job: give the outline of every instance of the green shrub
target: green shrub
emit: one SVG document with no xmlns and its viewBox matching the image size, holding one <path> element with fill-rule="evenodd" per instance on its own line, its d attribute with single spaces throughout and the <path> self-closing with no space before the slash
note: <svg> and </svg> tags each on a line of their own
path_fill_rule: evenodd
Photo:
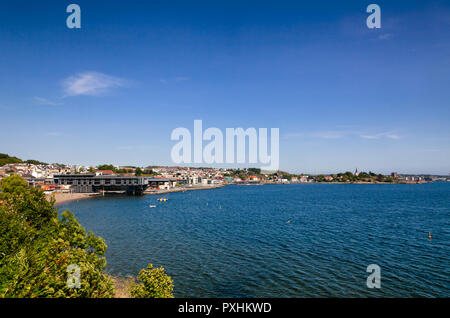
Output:
<svg viewBox="0 0 450 318">
<path fill-rule="evenodd" d="M 2 193 L 0 199 L 0 261 L 0 297 L 111 297 L 115 294 L 112 279 L 104 273 L 106 262 L 104 255 L 107 247 L 103 239 L 84 229 L 69 211 L 65 211 L 58 217 L 53 200 L 49 202 L 42 191 L 27 186 L 26 181 L 16 175 L 2 179 Z M 80 288 L 69 288 L 67 283 L 68 275 L 67 269 L 70 264 L 77 264 L 80 269 Z"/>
<path fill-rule="evenodd" d="M 137 278 L 140 283 L 134 284 L 131 290 L 131 296 L 135 298 L 173 298 L 173 282 L 171 278 L 164 273 L 164 268 L 153 268 L 153 264 L 149 264 L 147 269 L 142 269 L 139 274 Z"/>
<path fill-rule="evenodd" d="M 61 297 L 71 298 L 75 297 L 98 298 L 113 297 L 115 292 L 114 282 L 104 271 L 106 264 L 105 254 L 107 246 L 104 240 L 85 230 L 78 222 L 72 213 L 65 211 L 58 216 L 57 210 L 54 206 L 54 199 L 48 201 L 41 190 L 34 188 L 30 188 L 25 180 L 19 176 L 13 175 L 2 180 L 0 200 L 0 298 L 6 297 L 10 298 Z M 130 293 L 132 297 L 143 298 L 173 298 L 173 280 L 165 274 L 163 268 L 155 268 L 150 264 L 147 268 L 140 271 L 138 278 L 139 283 L 133 283 Z M 80 272 L 80 288 L 68 288 L 68 267 L 73 264 L 79 266 Z"/>
</svg>

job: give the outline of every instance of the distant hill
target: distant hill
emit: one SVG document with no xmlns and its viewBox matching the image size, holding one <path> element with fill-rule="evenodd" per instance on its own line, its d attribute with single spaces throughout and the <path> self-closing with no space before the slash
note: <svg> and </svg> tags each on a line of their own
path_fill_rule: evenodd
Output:
<svg viewBox="0 0 450 318">
<path fill-rule="evenodd" d="M 0 166 L 2 166 L 6 164 L 15 163 L 25 163 L 34 164 L 39 165 L 37 164 L 47 165 L 47 163 L 42 162 L 35 160 L 28 160 L 24 161 L 16 157 L 10 157 L 8 154 L 0 153 Z"/>
<path fill-rule="evenodd" d="M 11 157 L 7 154 L 0 153 L 0 166 L 2 166 L 6 164 L 13 163 L 21 163 L 24 162 L 20 159 L 16 157 Z"/>
</svg>

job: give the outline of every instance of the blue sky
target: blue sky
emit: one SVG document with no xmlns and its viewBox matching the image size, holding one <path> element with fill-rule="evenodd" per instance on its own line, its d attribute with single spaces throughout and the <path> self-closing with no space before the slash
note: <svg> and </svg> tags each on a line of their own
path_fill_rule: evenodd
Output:
<svg viewBox="0 0 450 318">
<path fill-rule="evenodd" d="M 300 1 L 105 1 L 78 1 L 11 1 L 2 5 L 0 12 L 0 151 L 26 159 L 32 158 L 48 162 L 93 165 L 104 163 L 140 165 L 171 165 L 170 151 L 175 142 L 170 140 L 171 131 L 179 126 L 193 129 L 193 120 L 202 119 L 204 127 L 280 128 L 280 169 L 298 173 L 328 173 L 355 169 L 380 172 L 449 174 L 450 169 L 450 4 L 446 1 L 323 1 L 305 4 Z M 82 11 L 82 29 L 66 28 L 66 5 L 78 3 Z M 371 2 L 381 6 L 382 29 L 367 29 L 365 22 L 368 14 L 364 11 Z"/>
</svg>

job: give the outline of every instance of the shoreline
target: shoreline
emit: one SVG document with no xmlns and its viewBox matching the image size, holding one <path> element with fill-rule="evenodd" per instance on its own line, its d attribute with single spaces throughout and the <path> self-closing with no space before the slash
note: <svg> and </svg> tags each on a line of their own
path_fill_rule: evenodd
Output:
<svg viewBox="0 0 450 318">
<path fill-rule="evenodd" d="M 101 194 L 97 193 L 54 193 L 50 194 L 46 194 L 47 201 L 48 200 L 53 197 L 55 200 L 55 205 L 58 205 L 64 203 L 86 199 L 99 196 Z"/>
<path fill-rule="evenodd" d="M 143 195 L 159 195 L 163 194 L 181 192 L 199 190 L 210 190 L 222 188 L 228 185 L 237 185 L 242 186 L 246 185 L 250 186 L 273 185 L 281 185 L 304 184 L 392 184 L 419 184 L 432 183 L 424 181 L 420 182 L 395 182 L 391 183 L 381 182 L 332 182 L 319 182 L 297 183 L 274 183 L 252 184 L 232 184 L 209 186 L 196 186 L 192 187 L 157 190 L 147 190 L 143 192 Z M 101 196 L 101 193 L 54 193 L 50 194 L 46 194 L 47 201 L 51 198 L 55 198 L 55 205 L 58 205 L 69 202 L 98 197 Z"/>
<path fill-rule="evenodd" d="M 166 190 L 147 190 L 142 193 L 145 195 L 156 195 L 169 193 L 180 192 L 190 191 L 197 190 L 208 190 L 221 188 L 225 186 L 226 185 L 217 185 L 213 186 L 200 186 L 177 188 Z"/>
<path fill-rule="evenodd" d="M 95 198 L 103 195 L 100 193 L 53 193 L 51 194 L 46 194 L 47 201 L 48 200 L 53 197 L 55 200 L 55 205 L 59 205 L 67 202 L 76 201 L 84 199 Z M 157 195 L 169 193 L 181 192 L 197 190 L 208 190 L 222 188 L 223 184 L 218 186 L 204 186 L 184 188 L 178 188 L 166 190 L 147 190 L 143 192 L 143 195 Z"/>
<path fill-rule="evenodd" d="M 372 182 L 368 181 L 346 182 L 330 181 L 319 181 L 321 182 L 315 181 L 317 182 L 298 182 L 282 183 L 268 182 L 261 184 L 229 184 L 232 185 L 282 185 L 303 184 L 392 184 L 422 184 L 433 183 L 433 181 L 414 181 L 392 182 L 382 182 L 376 181 Z"/>
</svg>

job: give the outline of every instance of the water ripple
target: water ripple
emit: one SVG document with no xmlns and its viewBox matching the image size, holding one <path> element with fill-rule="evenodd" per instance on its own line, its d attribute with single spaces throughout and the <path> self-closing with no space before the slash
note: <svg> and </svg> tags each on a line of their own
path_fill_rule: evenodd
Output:
<svg viewBox="0 0 450 318">
<path fill-rule="evenodd" d="M 108 261 L 107 270 L 116 275 L 134 275 L 149 263 L 164 267 L 174 280 L 176 296 L 185 297 L 450 297 L 450 183 L 419 185 L 331 185 L 321 184 L 244 187 L 232 186 L 210 191 L 194 191 L 170 194 L 168 202 L 156 203 L 156 196 L 101 198 L 63 204 L 61 209 L 68 208 L 73 211 L 83 226 L 104 238 L 108 245 L 107 257 Z M 382 272 L 382 289 L 370 289 L 366 288 L 367 266 L 372 263 L 379 264 Z M 148 204 L 157 204 L 157 208 L 149 209 Z M 432 232 L 433 240 L 428 240 L 428 232 Z"/>
</svg>

